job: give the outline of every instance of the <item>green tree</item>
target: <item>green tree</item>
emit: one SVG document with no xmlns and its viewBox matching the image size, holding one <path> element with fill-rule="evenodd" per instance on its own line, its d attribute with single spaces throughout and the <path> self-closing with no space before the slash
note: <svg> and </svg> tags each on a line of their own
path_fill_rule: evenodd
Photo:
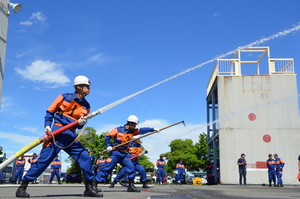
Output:
<svg viewBox="0 0 300 199">
<path fill-rule="evenodd" d="M 203 133 L 199 135 L 199 141 L 194 145 L 192 140 L 190 139 L 181 140 L 183 139 L 177 139 L 172 141 L 169 146 L 171 150 L 172 151 L 162 154 L 168 161 L 166 167 L 166 171 L 169 175 L 173 173 L 176 168 L 176 164 L 179 163 L 180 159 L 183 159 L 183 162 L 188 172 L 189 171 L 200 171 L 200 169 L 204 169 L 205 167 L 205 162 L 207 159 L 207 137 L 205 133 Z"/>
<path fill-rule="evenodd" d="M 193 143 L 194 142 L 190 139 L 186 139 L 184 140 L 180 139 L 176 139 L 171 142 L 169 146 L 171 148 L 171 152 L 169 152 L 162 155 L 168 160 L 166 167 L 166 170 L 168 174 L 173 172 L 176 168 L 176 164 L 179 163 L 180 159 L 183 159 L 183 162 L 188 172 L 189 171 L 197 171 L 199 170 L 200 162 L 197 156 L 197 149 Z"/>
<path fill-rule="evenodd" d="M 196 154 L 199 160 L 200 164 L 199 169 L 200 167 L 203 171 L 205 168 L 205 164 L 208 158 L 207 155 L 207 150 L 208 146 L 207 141 L 207 134 L 205 133 L 201 133 L 199 136 L 199 141 L 195 144 L 196 150 Z M 211 152 L 212 154 L 212 151 Z"/>
</svg>

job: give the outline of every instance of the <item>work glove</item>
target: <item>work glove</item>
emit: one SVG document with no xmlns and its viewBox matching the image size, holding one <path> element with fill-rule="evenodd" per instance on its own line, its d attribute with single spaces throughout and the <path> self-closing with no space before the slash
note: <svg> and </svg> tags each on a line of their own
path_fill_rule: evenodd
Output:
<svg viewBox="0 0 300 199">
<path fill-rule="evenodd" d="M 140 137 L 140 135 L 136 135 L 131 138 L 133 139 L 139 139 Z"/>
<path fill-rule="evenodd" d="M 154 131 L 158 131 L 156 132 L 157 134 L 160 130 L 158 128 L 154 128 Z"/>
<path fill-rule="evenodd" d="M 83 117 L 82 117 L 78 119 L 78 123 L 79 125 L 83 125 L 86 124 L 87 120 Z"/>
<path fill-rule="evenodd" d="M 52 139 L 52 131 L 50 126 L 46 126 L 45 129 L 45 133 L 47 134 L 43 136 L 46 141 L 48 141 Z"/>
<path fill-rule="evenodd" d="M 45 133 L 47 133 L 47 134 L 52 132 L 51 127 L 50 126 L 46 126 L 45 129 Z"/>
<path fill-rule="evenodd" d="M 108 146 L 106 150 L 109 152 L 112 151 L 112 147 L 110 146 Z"/>
</svg>

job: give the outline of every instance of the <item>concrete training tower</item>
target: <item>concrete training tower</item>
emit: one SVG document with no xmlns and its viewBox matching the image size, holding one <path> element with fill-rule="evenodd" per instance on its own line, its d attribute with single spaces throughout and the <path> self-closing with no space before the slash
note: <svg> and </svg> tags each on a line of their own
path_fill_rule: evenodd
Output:
<svg viewBox="0 0 300 199">
<path fill-rule="evenodd" d="M 283 184 L 299 184 L 296 178 L 298 171 L 297 165 L 299 152 L 299 134 L 300 130 L 299 119 L 298 99 L 296 77 L 294 70 L 294 61 L 291 57 L 286 59 L 270 58 L 270 47 L 249 47 L 247 49 L 237 50 L 232 59 L 218 59 L 207 86 L 207 123 L 210 124 L 207 128 L 208 144 L 208 149 L 213 151 L 213 155 L 208 154 L 210 159 L 214 164 L 214 177 L 214 181 L 224 184 L 239 184 L 239 178 L 237 161 L 240 157 L 242 152 L 246 154 L 247 166 L 247 184 L 268 184 L 268 176 L 266 162 L 269 153 L 273 154 L 278 153 L 279 157 L 285 161 L 285 166 L 283 170 Z"/>
</svg>

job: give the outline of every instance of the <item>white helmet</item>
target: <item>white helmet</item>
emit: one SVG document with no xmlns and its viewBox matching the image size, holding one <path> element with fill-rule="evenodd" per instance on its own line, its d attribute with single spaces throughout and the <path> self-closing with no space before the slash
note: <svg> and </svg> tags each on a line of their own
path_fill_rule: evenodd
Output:
<svg viewBox="0 0 300 199">
<path fill-rule="evenodd" d="M 127 120 L 127 122 L 132 122 L 138 124 L 139 123 L 138 119 L 139 118 L 134 115 L 130 115 Z"/>
<path fill-rule="evenodd" d="M 81 76 L 77 76 L 74 80 L 74 85 L 73 83 L 74 87 L 76 85 L 86 84 L 84 85 L 90 85 L 90 80 L 85 76 L 79 75 Z"/>
</svg>

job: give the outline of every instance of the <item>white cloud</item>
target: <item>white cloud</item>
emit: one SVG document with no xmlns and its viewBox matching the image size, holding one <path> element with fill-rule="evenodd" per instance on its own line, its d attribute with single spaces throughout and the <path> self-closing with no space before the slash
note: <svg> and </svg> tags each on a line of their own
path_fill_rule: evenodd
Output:
<svg viewBox="0 0 300 199">
<path fill-rule="evenodd" d="M 39 138 L 40 137 L 25 136 L 20 134 L 12 133 L 0 132 L 0 140 L 4 143 L 16 144 L 20 147 L 26 146 L 29 142 L 30 143 L 35 140 Z"/>
<path fill-rule="evenodd" d="M 21 130 L 32 132 L 34 133 L 37 132 L 37 128 L 35 127 L 28 126 L 26 127 L 22 127 Z"/>
<path fill-rule="evenodd" d="M 27 20 L 26 21 L 22 21 L 21 20 L 20 25 L 29 26 L 31 26 L 35 24 L 37 24 L 41 25 L 40 28 L 44 29 L 47 25 L 47 17 L 41 12 L 36 12 L 34 13 L 33 13 L 31 17 Z M 25 30 L 22 31 L 26 32 Z"/>
<path fill-rule="evenodd" d="M 23 21 L 19 23 L 21 24 L 20 25 L 30 26 L 34 23 L 33 22 L 29 21 Z"/>
<path fill-rule="evenodd" d="M 65 85 L 71 80 L 66 76 L 65 76 L 63 72 L 59 67 L 59 65 L 54 62 L 47 61 L 41 60 L 37 60 L 33 62 L 32 62 L 30 66 L 26 66 L 25 69 L 17 68 L 15 68 L 15 71 L 25 79 L 35 82 L 45 84 L 45 87 L 55 88 L 63 86 L 67 86 Z"/>
<path fill-rule="evenodd" d="M 217 17 L 221 14 L 218 13 L 215 13 L 214 12 L 213 17 Z"/>
<path fill-rule="evenodd" d="M 86 62 L 91 63 L 98 63 L 98 64 L 109 61 L 110 59 L 110 58 L 106 56 L 105 57 L 103 53 L 99 53 L 97 54 L 92 56 L 88 58 Z"/>
<path fill-rule="evenodd" d="M 36 23 L 43 22 L 48 18 L 41 12 L 36 12 L 35 14 L 34 12 L 30 18 L 32 20 L 36 22 Z"/>
</svg>

